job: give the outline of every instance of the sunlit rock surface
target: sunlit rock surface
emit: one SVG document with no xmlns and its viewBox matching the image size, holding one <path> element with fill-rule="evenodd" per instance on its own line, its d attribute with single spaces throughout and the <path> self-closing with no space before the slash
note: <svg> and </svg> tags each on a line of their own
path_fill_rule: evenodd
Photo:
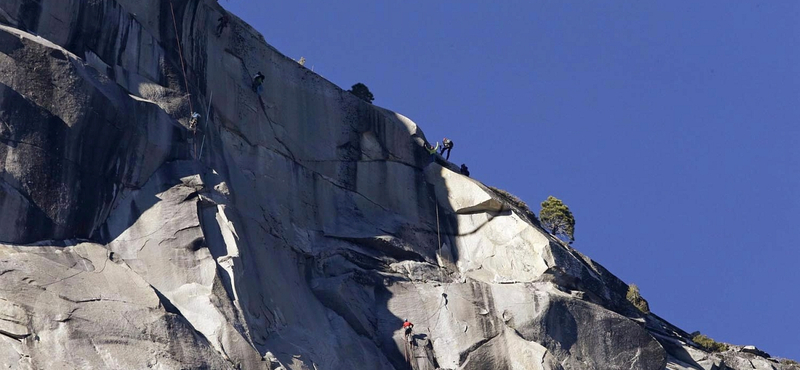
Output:
<svg viewBox="0 0 800 370">
<path fill-rule="evenodd" d="M 71 0 L 0 0 L 0 303 L 0 366 L 12 369 L 430 369 L 794 369 L 751 349 L 711 355 L 697 348 L 686 333 L 654 315 L 643 315 L 625 300 L 627 285 L 585 256 L 546 233 L 527 214 L 477 180 L 460 175 L 455 166 L 438 157 L 431 164 L 422 131 L 407 117 L 361 101 L 271 48 L 254 29 L 234 18 L 219 38 L 213 32 L 223 10 L 215 1 Z M 261 96 L 251 90 L 250 77 L 260 70 L 267 78 Z M 401 325 L 405 318 L 416 324 L 411 342 L 404 340 Z M 195 129 L 187 121 L 192 110 L 203 115 Z"/>
</svg>

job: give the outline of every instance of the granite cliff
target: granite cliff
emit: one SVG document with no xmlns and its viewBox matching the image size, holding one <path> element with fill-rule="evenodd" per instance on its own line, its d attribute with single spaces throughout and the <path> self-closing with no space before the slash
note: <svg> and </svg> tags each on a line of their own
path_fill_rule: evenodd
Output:
<svg viewBox="0 0 800 370">
<path fill-rule="evenodd" d="M 213 0 L 0 0 L 0 364 L 9 369 L 552 369 L 800 369 L 771 359 L 762 352 L 740 348 L 720 354 L 705 353 L 680 329 L 653 314 L 643 314 L 626 300 L 627 285 L 588 257 L 548 234 L 524 208 L 477 180 L 460 175 L 456 167 L 438 156 L 431 164 L 422 130 L 407 117 L 363 102 L 273 49 L 254 29 L 234 17 L 219 38 L 214 30 L 224 10 Z M 251 76 L 260 70 L 267 78 L 260 96 L 251 89 Z M 412 344 L 406 343 L 400 328 L 405 318 L 416 324 Z M 203 115 L 195 127 L 187 119 L 194 110 Z"/>
</svg>

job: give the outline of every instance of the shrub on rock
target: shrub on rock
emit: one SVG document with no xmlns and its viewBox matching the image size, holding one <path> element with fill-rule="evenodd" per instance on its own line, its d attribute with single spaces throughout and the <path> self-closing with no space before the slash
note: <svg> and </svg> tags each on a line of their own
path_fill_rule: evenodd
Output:
<svg viewBox="0 0 800 370">
<path fill-rule="evenodd" d="M 699 332 L 695 332 L 691 334 L 693 335 L 692 340 L 697 344 L 703 349 L 709 352 L 723 352 L 729 349 L 726 344 L 718 342 Z"/>
<path fill-rule="evenodd" d="M 629 301 L 637 308 L 642 312 L 646 314 L 650 314 L 649 306 L 648 302 L 641 296 L 639 290 L 638 286 L 634 284 L 630 284 L 628 290 L 626 297 L 628 301 Z"/>
</svg>

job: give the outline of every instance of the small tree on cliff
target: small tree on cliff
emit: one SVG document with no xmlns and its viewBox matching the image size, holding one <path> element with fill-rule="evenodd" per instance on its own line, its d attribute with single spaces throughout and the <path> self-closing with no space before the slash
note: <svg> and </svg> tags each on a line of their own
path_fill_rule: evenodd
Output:
<svg viewBox="0 0 800 370">
<path fill-rule="evenodd" d="M 369 90 L 367 86 L 362 83 L 357 83 L 351 87 L 348 91 L 357 97 L 371 104 L 374 99 L 374 96 Z"/>
<path fill-rule="evenodd" d="M 570 242 L 574 241 L 574 233 L 575 221 L 572 213 L 568 207 L 560 200 L 552 196 L 548 196 L 546 200 L 541 203 L 541 208 L 539 215 L 539 219 L 542 225 L 550 231 L 554 235 L 566 241 Z"/>
<path fill-rule="evenodd" d="M 626 296 L 627 300 L 630 302 L 643 313 L 648 314 L 650 313 L 649 306 L 648 302 L 641 295 L 638 286 L 635 284 L 630 284 Z"/>
</svg>

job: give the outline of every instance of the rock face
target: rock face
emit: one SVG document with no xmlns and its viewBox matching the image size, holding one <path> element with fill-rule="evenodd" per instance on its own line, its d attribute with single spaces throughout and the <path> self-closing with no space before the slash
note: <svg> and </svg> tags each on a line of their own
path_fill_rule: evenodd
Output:
<svg viewBox="0 0 800 370">
<path fill-rule="evenodd" d="M 800 369 L 765 358 L 762 351 L 741 351 L 715 355 L 699 350 L 686 333 L 654 315 L 643 315 L 624 299 L 628 286 L 595 262 L 546 233 L 524 210 L 439 157 L 432 164 L 424 148 L 425 136 L 415 123 L 402 115 L 365 103 L 277 52 L 257 32 L 235 18 L 219 38 L 213 31 L 223 9 L 212 0 L 40 0 L 0 0 L 0 299 L 0 364 L 11 369 L 201 368 L 226 369 Z M 259 70 L 267 77 L 260 96 L 251 89 L 249 77 Z M 400 327 L 405 318 L 416 324 L 409 342 Z M 195 128 L 187 120 L 193 110 L 203 115 Z"/>
</svg>

